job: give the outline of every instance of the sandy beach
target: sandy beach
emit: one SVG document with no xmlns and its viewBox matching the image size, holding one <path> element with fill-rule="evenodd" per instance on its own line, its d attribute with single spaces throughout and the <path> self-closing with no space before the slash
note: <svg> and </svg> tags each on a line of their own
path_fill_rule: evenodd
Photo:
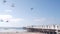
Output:
<svg viewBox="0 0 60 34">
<path fill-rule="evenodd" d="M 42 34 L 44 33 L 34 32 L 0 32 L 0 34 Z"/>
</svg>

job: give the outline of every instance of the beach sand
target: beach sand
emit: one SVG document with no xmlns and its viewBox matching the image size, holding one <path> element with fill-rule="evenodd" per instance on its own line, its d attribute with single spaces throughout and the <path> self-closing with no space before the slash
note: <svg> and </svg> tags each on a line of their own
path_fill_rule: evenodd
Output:
<svg viewBox="0 0 60 34">
<path fill-rule="evenodd" d="M 0 32 L 0 34 L 42 34 L 44 33 L 34 32 Z"/>
</svg>

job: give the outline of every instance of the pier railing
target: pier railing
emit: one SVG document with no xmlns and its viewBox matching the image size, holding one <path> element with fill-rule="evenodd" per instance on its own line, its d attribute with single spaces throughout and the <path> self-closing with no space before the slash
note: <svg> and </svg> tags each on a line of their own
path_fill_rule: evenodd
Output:
<svg viewBox="0 0 60 34">
<path fill-rule="evenodd" d="M 53 29 L 60 30 L 60 25 L 42 25 L 38 26 L 29 26 L 26 28 L 35 28 L 40 29 L 38 28 L 47 29 Z"/>
</svg>

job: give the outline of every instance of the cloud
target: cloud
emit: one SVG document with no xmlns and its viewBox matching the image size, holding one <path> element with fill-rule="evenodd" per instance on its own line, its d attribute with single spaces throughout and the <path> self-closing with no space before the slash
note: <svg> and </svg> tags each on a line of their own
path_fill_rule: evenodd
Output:
<svg viewBox="0 0 60 34">
<path fill-rule="evenodd" d="M 12 10 L 8 9 L 9 10 L 4 10 L 4 12 L 8 12 L 6 13 L 11 12 L 12 12 Z"/>
<path fill-rule="evenodd" d="M 4 21 L 8 20 L 10 22 L 19 22 L 25 20 L 21 18 L 15 18 L 11 15 L 0 15 L 0 20 L 4 20 Z"/>
<path fill-rule="evenodd" d="M 20 18 L 15 18 L 11 15 L 0 15 L 0 20 L 3 20 L 3 22 L 0 21 L 0 27 L 20 27 L 20 22 L 24 21 L 24 19 Z M 8 22 L 5 21 L 9 20 L 8 21 Z"/>
<path fill-rule="evenodd" d="M 12 18 L 7 20 L 11 21 L 9 22 L 17 22 L 24 21 L 24 19 L 20 18 Z"/>
<path fill-rule="evenodd" d="M 33 23 L 34 22 L 42 24 L 56 24 L 60 23 L 60 18 L 37 18 L 33 19 Z"/>
<path fill-rule="evenodd" d="M 37 18 L 32 21 L 39 22 L 45 22 L 46 20 L 46 18 Z"/>
<path fill-rule="evenodd" d="M 0 15 L 0 19 L 5 19 L 12 18 L 12 16 L 10 15 Z"/>
</svg>

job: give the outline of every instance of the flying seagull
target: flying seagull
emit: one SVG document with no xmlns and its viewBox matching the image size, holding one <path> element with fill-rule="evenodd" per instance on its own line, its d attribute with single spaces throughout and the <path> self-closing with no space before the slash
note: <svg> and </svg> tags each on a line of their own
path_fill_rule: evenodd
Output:
<svg viewBox="0 0 60 34">
<path fill-rule="evenodd" d="M 5 22 L 2 20 L 0 20 L 1 22 Z"/>
<path fill-rule="evenodd" d="M 31 11 L 35 8 L 30 8 L 31 10 Z"/>
<path fill-rule="evenodd" d="M 8 20 L 5 22 L 10 22 Z"/>
<path fill-rule="evenodd" d="M 3 3 L 6 3 L 8 1 L 4 0 L 3 1 Z"/>
<path fill-rule="evenodd" d="M 12 3 L 11 7 L 15 7 L 14 3 Z"/>
</svg>

